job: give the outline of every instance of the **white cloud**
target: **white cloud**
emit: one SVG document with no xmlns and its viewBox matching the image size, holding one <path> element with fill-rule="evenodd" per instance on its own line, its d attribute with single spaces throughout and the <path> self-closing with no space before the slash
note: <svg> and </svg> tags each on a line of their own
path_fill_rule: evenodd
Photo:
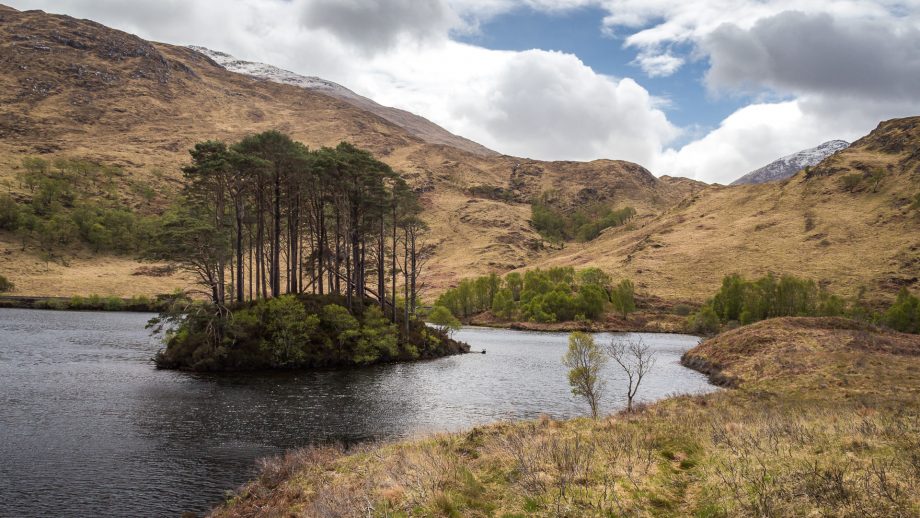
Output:
<svg viewBox="0 0 920 518">
<path fill-rule="evenodd" d="M 483 95 L 465 96 L 457 106 L 475 124 L 467 129 L 469 133 L 512 154 L 544 159 L 575 159 L 586 160 L 612 156 L 647 164 L 663 149 L 663 145 L 677 136 L 677 130 L 655 106 L 655 101 L 646 90 L 631 79 L 615 79 L 599 75 L 570 54 L 532 50 L 510 55 L 497 74 L 488 78 Z"/>
<path fill-rule="evenodd" d="M 377 0 L 370 2 L 363 0 L 314 0 L 300 3 L 300 24 L 306 28 L 327 31 L 342 43 L 352 46 L 367 54 L 375 54 L 388 51 L 403 38 L 423 42 L 442 38 L 451 28 L 462 26 L 459 17 L 443 0 L 432 0 L 421 2 L 414 0 Z"/>
<path fill-rule="evenodd" d="M 677 57 L 668 52 L 660 53 L 656 52 L 642 51 L 633 62 L 639 65 L 649 77 L 660 77 L 669 76 L 675 73 L 685 62 L 684 58 Z"/>
<path fill-rule="evenodd" d="M 753 104 L 741 108 L 722 121 L 718 128 L 677 150 L 668 148 L 651 166 L 656 173 L 690 177 L 709 182 L 729 183 L 744 174 L 767 164 L 780 157 L 835 139 L 852 141 L 864 135 L 882 120 L 903 116 L 918 108 L 914 104 L 894 102 L 866 103 L 851 99 L 831 99 L 820 96 L 805 96 L 785 102 Z"/>
</svg>

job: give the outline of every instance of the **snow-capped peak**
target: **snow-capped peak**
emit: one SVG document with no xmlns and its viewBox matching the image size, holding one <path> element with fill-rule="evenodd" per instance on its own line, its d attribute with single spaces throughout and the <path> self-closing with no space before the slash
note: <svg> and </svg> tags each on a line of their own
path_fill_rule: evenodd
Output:
<svg viewBox="0 0 920 518">
<path fill-rule="evenodd" d="M 735 180 L 731 185 L 754 184 L 780 180 L 790 177 L 804 168 L 816 165 L 826 158 L 843 149 L 847 148 L 850 144 L 842 140 L 832 140 L 815 147 L 800 151 L 783 157 L 767 165 L 749 173 Z"/>
</svg>

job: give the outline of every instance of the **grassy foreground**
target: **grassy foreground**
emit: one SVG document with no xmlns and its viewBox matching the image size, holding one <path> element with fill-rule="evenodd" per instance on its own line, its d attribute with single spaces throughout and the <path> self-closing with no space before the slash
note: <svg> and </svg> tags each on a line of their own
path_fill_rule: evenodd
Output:
<svg viewBox="0 0 920 518">
<path fill-rule="evenodd" d="M 629 415 L 619 414 L 600 420 L 537 421 L 494 424 L 465 432 L 385 445 L 368 445 L 345 451 L 336 447 L 304 448 L 264 462 L 262 474 L 213 512 L 214 516 L 696 516 L 917 516 L 920 512 L 920 336 L 865 329 L 848 320 L 832 318 L 784 318 L 761 322 L 719 335 L 687 353 L 684 361 L 731 388 L 704 396 L 670 398 Z"/>
</svg>

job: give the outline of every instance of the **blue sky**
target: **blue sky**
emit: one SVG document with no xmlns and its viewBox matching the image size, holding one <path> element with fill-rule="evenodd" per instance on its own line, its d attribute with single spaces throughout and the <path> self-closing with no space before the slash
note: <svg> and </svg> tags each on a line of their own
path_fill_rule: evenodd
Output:
<svg viewBox="0 0 920 518">
<path fill-rule="evenodd" d="M 533 49 L 556 50 L 573 54 L 598 73 L 618 77 L 633 77 L 653 95 L 666 101 L 662 108 L 674 124 L 691 130 L 673 143 L 679 145 L 718 126 L 719 122 L 736 110 L 750 102 L 750 95 L 742 95 L 708 94 L 702 80 L 709 63 L 705 58 L 690 62 L 669 77 L 648 77 L 635 62 L 637 52 L 636 48 L 624 48 L 624 38 L 622 34 L 609 35 L 604 31 L 602 21 L 607 11 L 598 7 L 584 7 L 560 11 L 541 11 L 528 7 L 520 7 L 479 24 L 476 32 L 455 34 L 456 40 L 495 50 L 508 50 L 521 51 Z"/>
</svg>

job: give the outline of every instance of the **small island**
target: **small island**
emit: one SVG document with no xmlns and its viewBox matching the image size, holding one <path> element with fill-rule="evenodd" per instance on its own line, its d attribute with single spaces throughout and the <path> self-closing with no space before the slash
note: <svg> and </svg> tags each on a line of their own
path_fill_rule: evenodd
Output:
<svg viewBox="0 0 920 518">
<path fill-rule="evenodd" d="M 347 368 L 386 362 L 422 360 L 469 352 L 469 345 L 451 339 L 447 331 L 437 326 L 428 326 L 420 320 L 409 320 L 407 333 L 405 326 L 393 323 L 376 304 L 356 306 L 354 310 L 346 309 L 344 297 L 307 295 L 301 296 L 283 295 L 277 298 L 266 299 L 240 305 L 219 321 L 224 327 L 214 328 L 215 319 L 204 313 L 180 313 L 181 322 L 176 329 L 167 333 L 166 348 L 158 353 L 155 359 L 158 368 L 200 371 L 226 371 L 313 368 Z M 156 319 L 153 325 L 158 325 L 165 320 Z M 168 321 L 171 316 L 159 317 Z"/>
<path fill-rule="evenodd" d="M 433 251 L 421 241 L 428 227 L 419 217 L 422 208 L 416 194 L 397 173 L 369 153 L 346 143 L 313 151 L 280 132 L 270 131 L 247 137 L 231 146 L 211 140 L 194 145 L 191 165 L 183 168 L 184 184 L 181 195 L 153 226 L 143 253 L 147 258 L 171 263 L 194 276 L 198 289 L 177 294 L 149 327 L 165 335 L 166 347 L 154 358 L 159 368 L 208 371 L 351 367 L 386 362 L 428 359 L 469 351 L 469 346 L 450 339 L 448 325 L 427 326 L 420 318 L 421 271 Z"/>
</svg>

